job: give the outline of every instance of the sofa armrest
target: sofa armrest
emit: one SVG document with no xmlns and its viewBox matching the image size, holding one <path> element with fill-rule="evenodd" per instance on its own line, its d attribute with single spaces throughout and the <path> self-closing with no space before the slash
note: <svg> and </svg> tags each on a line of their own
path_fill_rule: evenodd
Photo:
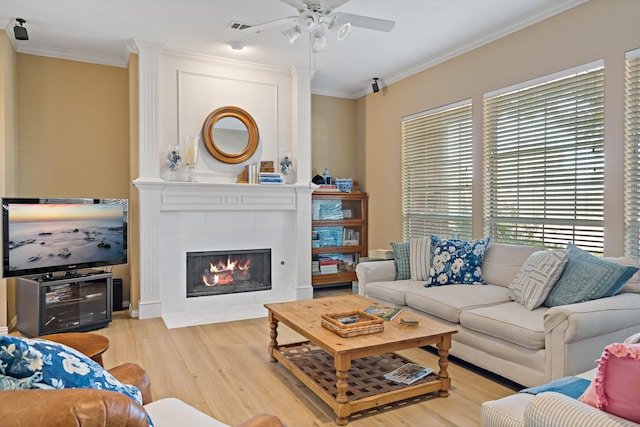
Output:
<svg viewBox="0 0 640 427">
<path fill-rule="evenodd" d="M 395 266 L 393 260 L 386 260 L 382 261 L 360 262 L 356 268 L 356 273 L 358 280 L 358 293 L 361 295 L 366 295 L 365 289 L 367 284 L 372 282 L 389 281 L 393 281 L 395 278 Z"/>
<path fill-rule="evenodd" d="M 140 365 L 133 363 L 125 363 L 108 370 L 112 375 L 122 383 L 132 385 L 138 388 L 142 395 L 143 405 L 151 402 L 152 400 L 150 380 L 147 373 Z"/>
<path fill-rule="evenodd" d="M 3 427 L 41 426 L 53 427 L 84 426 L 96 427 L 101 426 L 145 427 L 149 425 L 145 409 L 132 399 L 125 395 L 114 391 L 93 389 L 72 389 L 44 390 L 31 389 L 27 390 L 0 391 L 0 417 Z"/>
<path fill-rule="evenodd" d="M 525 427 L 570 427 L 586 425 L 604 427 L 637 427 L 640 425 L 597 409 L 565 395 L 554 392 L 545 392 L 535 396 L 535 398 L 526 406 L 524 418 L 525 422 Z"/>
<path fill-rule="evenodd" d="M 544 316 L 545 344 L 548 353 L 547 362 L 547 370 L 551 375 L 549 379 L 570 375 L 575 375 L 595 367 L 595 361 L 601 354 L 605 346 L 613 342 L 622 342 L 630 335 L 640 330 L 640 294 L 626 293 L 586 302 L 554 307 L 548 309 Z"/>
</svg>

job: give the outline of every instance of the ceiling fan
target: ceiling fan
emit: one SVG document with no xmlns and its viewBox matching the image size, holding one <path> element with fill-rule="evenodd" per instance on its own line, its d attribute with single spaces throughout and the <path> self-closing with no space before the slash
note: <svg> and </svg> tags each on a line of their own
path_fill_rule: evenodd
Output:
<svg viewBox="0 0 640 427">
<path fill-rule="evenodd" d="M 267 30 L 288 27 L 281 32 L 292 45 L 303 32 L 314 34 L 313 47 L 315 51 L 325 50 L 328 46 L 326 35 L 330 31 L 335 33 L 338 41 L 344 40 L 350 32 L 351 26 L 386 32 L 391 31 L 395 24 L 393 21 L 346 13 L 333 11 L 350 0 L 280 0 L 297 9 L 299 15 L 286 17 L 242 29 L 245 32 L 257 33 Z"/>
</svg>

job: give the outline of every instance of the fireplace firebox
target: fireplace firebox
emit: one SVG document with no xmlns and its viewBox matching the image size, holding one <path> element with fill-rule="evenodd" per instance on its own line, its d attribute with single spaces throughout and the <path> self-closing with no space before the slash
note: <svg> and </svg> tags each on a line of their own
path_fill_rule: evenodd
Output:
<svg viewBox="0 0 640 427">
<path fill-rule="evenodd" d="M 249 250 L 234 250 L 195 252 L 187 252 L 187 297 L 194 297 L 271 290 L 271 249 L 251 249 Z"/>
</svg>

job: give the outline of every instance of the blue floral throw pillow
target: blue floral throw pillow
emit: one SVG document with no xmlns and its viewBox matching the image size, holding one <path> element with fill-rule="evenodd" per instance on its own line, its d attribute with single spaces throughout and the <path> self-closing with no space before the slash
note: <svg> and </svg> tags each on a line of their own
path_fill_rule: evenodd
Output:
<svg viewBox="0 0 640 427">
<path fill-rule="evenodd" d="M 96 362 L 76 350 L 58 343 L 42 339 L 28 339 L 5 335 L 0 337 L 0 389 L 32 388 L 51 389 L 80 388 L 87 388 L 111 390 L 123 393 L 142 405 L 142 397 L 138 388 L 132 385 L 123 384 Z"/>
<path fill-rule="evenodd" d="M 467 241 L 455 239 L 445 239 L 435 236 L 431 236 L 431 267 L 429 277 L 424 287 L 448 285 L 449 284 L 486 284 L 481 273 L 481 265 L 487 245 L 489 244 L 490 238 L 481 239 L 472 241 Z"/>
</svg>

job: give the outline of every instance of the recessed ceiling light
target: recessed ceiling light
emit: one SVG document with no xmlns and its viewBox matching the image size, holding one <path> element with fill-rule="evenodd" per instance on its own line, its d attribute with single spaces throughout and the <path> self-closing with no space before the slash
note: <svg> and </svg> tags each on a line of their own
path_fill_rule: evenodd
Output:
<svg viewBox="0 0 640 427">
<path fill-rule="evenodd" d="M 240 41 L 233 41 L 229 43 L 229 44 L 232 49 L 236 51 L 242 51 L 244 48 L 245 47 L 244 42 Z"/>
</svg>

